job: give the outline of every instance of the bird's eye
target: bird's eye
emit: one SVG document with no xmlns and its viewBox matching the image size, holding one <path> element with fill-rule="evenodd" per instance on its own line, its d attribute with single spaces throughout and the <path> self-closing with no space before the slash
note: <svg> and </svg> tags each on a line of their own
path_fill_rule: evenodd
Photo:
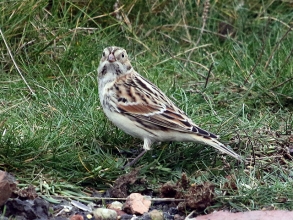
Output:
<svg viewBox="0 0 293 220">
<path fill-rule="evenodd" d="M 105 52 L 103 52 L 102 54 L 103 58 L 105 56 Z"/>
<path fill-rule="evenodd" d="M 122 58 L 126 57 L 125 56 L 123 52 L 122 54 Z"/>
</svg>

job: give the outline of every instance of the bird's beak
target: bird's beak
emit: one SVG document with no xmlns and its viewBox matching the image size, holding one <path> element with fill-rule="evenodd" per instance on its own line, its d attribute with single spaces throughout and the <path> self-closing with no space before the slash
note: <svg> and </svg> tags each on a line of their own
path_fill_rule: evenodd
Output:
<svg viewBox="0 0 293 220">
<path fill-rule="evenodd" d="M 108 57 L 108 61 L 111 62 L 117 61 L 116 60 L 115 56 L 111 53 Z"/>
</svg>

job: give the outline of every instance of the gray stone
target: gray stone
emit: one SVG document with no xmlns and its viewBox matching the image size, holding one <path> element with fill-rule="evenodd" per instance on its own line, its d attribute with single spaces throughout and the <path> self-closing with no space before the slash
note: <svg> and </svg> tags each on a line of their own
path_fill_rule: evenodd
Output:
<svg viewBox="0 0 293 220">
<path fill-rule="evenodd" d="M 110 209 L 102 208 L 98 208 L 93 211 L 93 214 L 96 220 L 115 220 L 117 219 L 117 215 L 116 211 Z"/>
</svg>

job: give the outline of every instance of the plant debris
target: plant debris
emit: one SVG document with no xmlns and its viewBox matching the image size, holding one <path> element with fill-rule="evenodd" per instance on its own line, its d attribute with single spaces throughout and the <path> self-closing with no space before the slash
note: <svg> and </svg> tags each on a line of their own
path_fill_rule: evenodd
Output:
<svg viewBox="0 0 293 220">
<path fill-rule="evenodd" d="M 131 172 L 121 176 L 117 179 L 115 181 L 113 186 L 109 191 L 109 193 L 111 197 L 120 198 L 126 198 L 128 195 L 128 190 L 127 192 L 128 186 L 128 185 L 132 184 L 137 180 L 138 172 L 139 172 L 138 169 L 135 169 L 131 171 Z"/>
<path fill-rule="evenodd" d="M 15 196 L 14 197 L 18 196 L 19 198 L 24 200 L 25 199 L 33 200 L 34 199 L 38 197 L 38 195 L 36 191 L 35 186 L 31 185 L 28 186 L 28 187 L 14 191 Z"/>
<path fill-rule="evenodd" d="M 202 211 L 213 203 L 215 198 L 215 194 L 214 191 L 215 187 L 212 183 L 206 182 L 202 184 L 195 184 L 189 185 L 189 181 L 185 173 L 183 173 L 181 178 L 176 184 L 169 182 L 163 185 L 160 190 L 162 197 L 169 197 L 177 199 L 183 199 L 186 201 L 180 202 L 179 202 L 178 206 L 178 210 L 183 212 L 184 211 L 188 209 L 200 211 Z"/>
</svg>

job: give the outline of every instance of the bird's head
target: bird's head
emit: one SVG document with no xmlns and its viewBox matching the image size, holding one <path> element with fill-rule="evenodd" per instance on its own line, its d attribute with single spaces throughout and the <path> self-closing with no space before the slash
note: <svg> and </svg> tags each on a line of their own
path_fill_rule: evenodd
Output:
<svg viewBox="0 0 293 220">
<path fill-rule="evenodd" d="M 132 71 L 132 66 L 129 60 L 126 50 L 122 48 L 114 46 L 112 46 L 104 49 L 102 55 L 99 65 L 98 70 L 98 75 L 99 79 L 108 78 L 108 79 L 113 78 L 130 73 L 131 69 Z"/>
</svg>

